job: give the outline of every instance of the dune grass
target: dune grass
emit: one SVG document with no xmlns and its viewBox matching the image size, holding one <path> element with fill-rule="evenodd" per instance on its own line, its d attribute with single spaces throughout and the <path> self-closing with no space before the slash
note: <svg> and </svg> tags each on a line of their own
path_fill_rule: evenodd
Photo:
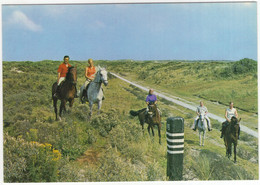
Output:
<svg viewBox="0 0 260 185">
<path fill-rule="evenodd" d="M 62 182 L 131 181 L 162 181 L 166 180 L 167 153 L 165 129 L 167 116 L 182 116 L 185 120 L 185 139 L 184 170 L 183 175 L 185 180 L 242 180 L 258 179 L 258 140 L 242 134 L 238 146 L 238 161 L 236 165 L 225 157 L 225 149 L 222 141 L 219 137 L 219 123 L 213 120 L 212 121 L 214 131 L 207 133 L 207 139 L 203 148 L 198 145 L 198 134 L 190 129 L 195 115 L 192 111 L 159 99 L 159 106 L 163 113 L 162 122 L 162 146 L 158 142 L 158 134 L 155 128 L 155 138 L 149 136 L 146 129 L 143 135 L 138 119 L 129 115 L 129 110 L 138 110 L 145 107 L 144 99 L 148 94 L 120 80 L 110 76 L 108 86 L 104 87 L 105 97 L 101 114 L 97 115 L 97 106 L 94 107 L 94 116 L 90 120 L 88 116 L 89 110 L 87 104 L 81 105 L 77 99 L 71 110 L 63 116 L 62 121 L 56 121 L 51 100 L 51 85 L 56 79 L 56 69 L 59 63 L 58 61 L 44 61 L 35 63 L 25 62 L 3 63 L 3 77 L 4 133 L 9 135 L 4 135 L 4 152 L 5 182 Z M 78 88 L 84 81 L 83 75 L 85 62 L 72 61 L 73 64 L 78 64 L 79 69 Z M 51 146 L 48 160 L 41 153 L 40 145 Z M 15 154 L 19 145 L 28 148 L 20 150 L 21 159 Z M 53 169 L 51 178 L 46 178 L 46 170 L 51 167 Z M 39 143 L 39 148 L 30 146 L 30 142 Z M 25 73 L 11 71 L 15 67 Z M 60 159 L 54 156 L 53 151 L 60 154 Z M 10 170 L 14 174 L 19 174 L 15 177 L 9 174 Z M 42 75 L 37 74 L 37 70 L 42 70 Z M 7 141 L 11 141 L 16 144 L 8 145 Z M 43 163 L 44 160 L 49 161 L 48 165 Z M 32 154 L 37 157 L 32 159 Z M 199 171 L 196 167 L 202 167 Z M 38 175 L 34 174 L 36 170 Z"/>
</svg>

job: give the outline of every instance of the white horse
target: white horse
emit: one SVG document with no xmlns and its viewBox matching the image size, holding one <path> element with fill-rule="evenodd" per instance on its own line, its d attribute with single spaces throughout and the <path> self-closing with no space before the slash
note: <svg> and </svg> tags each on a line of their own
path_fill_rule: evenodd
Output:
<svg viewBox="0 0 260 185">
<path fill-rule="evenodd" d="M 202 146 L 200 145 L 204 146 L 205 134 L 206 134 L 207 126 L 207 121 L 205 117 L 205 112 L 201 112 L 200 116 L 199 117 L 198 124 L 199 138 L 200 142 L 199 140 L 200 146 Z M 203 134 L 202 137 L 201 139 L 201 134 Z"/>
<path fill-rule="evenodd" d="M 107 74 L 107 72 L 105 68 L 102 68 L 98 66 L 97 69 L 94 80 L 91 82 L 90 83 L 87 92 L 88 99 L 90 110 L 90 115 L 91 117 L 92 113 L 93 104 L 96 103 L 98 104 L 98 114 L 100 114 L 100 110 L 102 105 L 102 101 L 104 97 L 103 91 L 102 88 L 102 83 L 106 86 L 108 85 Z M 84 84 L 83 85 L 80 89 L 80 91 L 79 98 L 82 103 L 85 103 L 86 101 L 85 97 L 83 96 Z"/>
</svg>

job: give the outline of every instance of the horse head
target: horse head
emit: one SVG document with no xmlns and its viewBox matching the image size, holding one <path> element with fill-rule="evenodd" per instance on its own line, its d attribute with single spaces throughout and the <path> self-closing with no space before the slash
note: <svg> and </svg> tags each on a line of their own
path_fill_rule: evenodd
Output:
<svg viewBox="0 0 260 185">
<path fill-rule="evenodd" d="M 96 74 L 95 82 L 102 83 L 106 86 L 108 85 L 108 81 L 107 72 L 105 68 L 100 68 L 102 67 L 98 66 L 98 70 Z"/>
<path fill-rule="evenodd" d="M 68 72 L 66 76 L 66 80 L 73 81 L 71 82 L 75 85 L 77 82 L 77 64 L 75 67 L 71 66 L 73 67 L 69 67 Z"/>
<path fill-rule="evenodd" d="M 231 123 L 234 125 L 238 124 L 241 120 L 241 118 L 238 120 L 234 115 L 231 119 Z"/>
<path fill-rule="evenodd" d="M 152 103 L 153 104 L 149 104 L 148 107 L 148 114 L 151 118 L 152 117 L 156 114 L 157 107 L 156 104 Z"/>
<path fill-rule="evenodd" d="M 205 114 L 206 113 L 202 112 L 199 117 L 199 119 L 203 122 L 205 118 Z"/>
<path fill-rule="evenodd" d="M 205 112 L 202 111 L 199 116 L 199 121 L 198 128 L 202 128 L 200 129 L 205 130 L 207 127 L 205 116 L 206 116 Z"/>
</svg>

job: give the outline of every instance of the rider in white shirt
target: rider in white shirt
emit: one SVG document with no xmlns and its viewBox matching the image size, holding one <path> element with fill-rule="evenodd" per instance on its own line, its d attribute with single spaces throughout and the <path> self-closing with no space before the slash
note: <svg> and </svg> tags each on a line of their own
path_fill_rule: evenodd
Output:
<svg viewBox="0 0 260 185">
<path fill-rule="evenodd" d="M 234 117 L 238 118 L 238 114 L 236 109 L 233 106 L 233 102 L 230 102 L 229 106 L 230 107 L 226 109 L 225 114 L 226 121 L 222 123 L 222 127 L 221 132 L 222 130 L 221 134 L 221 138 L 222 138 L 226 128 L 231 121 L 231 118 Z M 240 130 L 240 126 L 239 128 L 238 134 L 238 138 L 239 140 Z"/>
<path fill-rule="evenodd" d="M 208 126 L 208 130 L 211 131 L 212 131 L 211 127 L 210 120 L 207 115 L 208 111 L 206 106 L 205 108 L 203 101 L 200 101 L 200 106 L 197 107 L 196 113 L 197 115 L 194 121 L 194 123 L 192 127 L 192 128 L 195 132 L 197 127 L 200 114 L 203 112 L 205 113 L 205 117 L 207 121 Z"/>
</svg>

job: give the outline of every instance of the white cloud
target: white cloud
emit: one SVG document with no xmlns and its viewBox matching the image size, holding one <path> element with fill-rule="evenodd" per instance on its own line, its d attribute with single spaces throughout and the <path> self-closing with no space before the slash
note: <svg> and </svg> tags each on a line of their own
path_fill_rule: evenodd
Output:
<svg viewBox="0 0 260 185">
<path fill-rule="evenodd" d="M 8 21 L 11 24 L 13 24 L 21 26 L 26 29 L 29 29 L 27 30 L 38 32 L 36 31 L 41 31 L 42 29 L 41 25 L 39 25 L 35 23 L 24 14 L 23 12 L 19 11 L 14 11 L 9 18 Z"/>
</svg>

